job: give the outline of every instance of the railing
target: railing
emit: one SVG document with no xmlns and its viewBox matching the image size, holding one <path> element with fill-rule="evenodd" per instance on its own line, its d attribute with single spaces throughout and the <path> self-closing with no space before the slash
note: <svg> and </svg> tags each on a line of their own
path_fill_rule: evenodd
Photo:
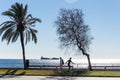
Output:
<svg viewBox="0 0 120 80">
<path fill-rule="evenodd" d="M 110 63 L 92 63 L 92 69 L 95 70 L 120 70 L 120 64 L 118 63 L 112 63 L 114 64 Z M 0 64 L 0 68 L 23 68 L 23 63 L 21 62 L 22 63 L 18 63 L 14 62 L 16 63 L 5 62 L 1 62 Z M 77 64 L 72 64 L 73 68 L 76 69 L 88 69 L 88 63 L 75 63 Z M 40 63 L 31 63 L 30 61 L 30 64 L 35 65 L 54 65 L 52 66 L 57 65 L 59 65 L 59 63 L 54 64 L 48 63 L 50 64 Z M 67 64 L 64 64 L 64 66 L 67 66 Z"/>
<path fill-rule="evenodd" d="M 118 63 L 112 63 L 114 64 L 110 63 L 92 63 L 92 66 L 91 66 L 93 70 L 120 70 L 120 64 Z M 88 69 L 88 64 L 86 63 L 78 63 L 73 65 L 75 69 Z"/>
<path fill-rule="evenodd" d="M 110 63 L 106 63 L 102 64 L 104 63 L 101 63 L 97 64 L 92 64 L 92 69 L 95 70 L 120 70 L 120 64 L 118 63 L 115 64 L 114 62 L 114 64 Z"/>
</svg>

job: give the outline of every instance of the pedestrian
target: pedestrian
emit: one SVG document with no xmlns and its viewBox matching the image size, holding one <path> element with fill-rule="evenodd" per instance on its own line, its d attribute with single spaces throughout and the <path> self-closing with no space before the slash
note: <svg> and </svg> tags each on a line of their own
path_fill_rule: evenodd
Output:
<svg viewBox="0 0 120 80">
<path fill-rule="evenodd" d="M 67 62 L 66 62 L 68 65 L 68 71 L 70 71 L 71 67 L 71 63 L 73 63 L 74 64 L 71 59 L 72 59 L 71 56 Z"/>
<path fill-rule="evenodd" d="M 64 59 L 63 61 L 62 57 L 60 57 L 60 68 L 62 71 L 62 67 L 64 64 Z"/>
</svg>

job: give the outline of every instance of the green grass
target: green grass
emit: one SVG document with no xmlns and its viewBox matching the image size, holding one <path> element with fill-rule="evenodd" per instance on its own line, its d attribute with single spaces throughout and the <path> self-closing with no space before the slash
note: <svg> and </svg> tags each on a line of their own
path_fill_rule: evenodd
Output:
<svg viewBox="0 0 120 80">
<path fill-rule="evenodd" d="M 55 75 L 55 71 L 51 70 L 21 70 L 7 69 L 1 69 L 0 72 L 1 75 L 39 75 L 44 76 L 51 75 Z"/>
<path fill-rule="evenodd" d="M 64 71 L 50 70 L 21 70 L 17 69 L 19 70 L 9 69 L 0 69 L 0 75 L 25 75 L 40 76 L 87 76 L 91 77 L 89 76 L 100 77 L 107 77 L 105 76 L 110 77 L 120 77 L 120 71 L 69 71 L 71 72 Z"/>
<path fill-rule="evenodd" d="M 89 72 L 82 73 L 81 76 L 91 76 L 104 77 L 120 77 L 120 71 L 87 71 Z"/>
</svg>

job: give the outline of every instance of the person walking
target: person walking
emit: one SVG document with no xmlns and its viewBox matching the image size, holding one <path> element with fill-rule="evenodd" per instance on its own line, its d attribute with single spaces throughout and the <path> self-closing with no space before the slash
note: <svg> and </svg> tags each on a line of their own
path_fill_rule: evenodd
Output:
<svg viewBox="0 0 120 80">
<path fill-rule="evenodd" d="M 62 71 L 62 67 L 64 64 L 64 59 L 63 61 L 62 57 L 60 57 L 60 68 Z"/>
<path fill-rule="evenodd" d="M 65 63 L 67 63 L 69 68 L 68 69 L 69 72 L 71 69 L 71 63 L 73 63 L 74 64 L 71 59 L 73 58 L 70 57 L 68 61 Z"/>
</svg>

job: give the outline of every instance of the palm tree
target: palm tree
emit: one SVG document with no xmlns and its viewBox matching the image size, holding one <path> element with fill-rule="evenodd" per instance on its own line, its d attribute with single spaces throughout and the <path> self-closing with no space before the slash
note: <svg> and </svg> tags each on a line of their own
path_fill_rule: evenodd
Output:
<svg viewBox="0 0 120 80">
<path fill-rule="evenodd" d="M 26 69 L 25 58 L 25 44 L 27 44 L 27 42 L 31 40 L 35 42 L 36 44 L 37 40 L 37 35 L 36 37 L 37 30 L 33 29 L 33 26 L 34 28 L 36 22 L 41 22 L 41 20 L 37 18 L 33 18 L 31 14 L 28 14 L 27 16 L 27 11 L 28 7 L 27 5 L 23 6 L 23 4 L 17 3 L 15 3 L 15 4 L 11 6 L 11 8 L 7 11 L 3 12 L 2 15 L 10 17 L 10 20 L 8 21 L 3 22 L 0 26 L 1 27 L 0 30 L 0 35 L 2 35 L 2 41 L 5 40 L 7 41 L 7 45 L 8 44 L 11 42 L 16 42 L 19 37 L 20 37 L 20 39 L 22 50 L 23 57 L 24 69 Z"/>
</svg>

